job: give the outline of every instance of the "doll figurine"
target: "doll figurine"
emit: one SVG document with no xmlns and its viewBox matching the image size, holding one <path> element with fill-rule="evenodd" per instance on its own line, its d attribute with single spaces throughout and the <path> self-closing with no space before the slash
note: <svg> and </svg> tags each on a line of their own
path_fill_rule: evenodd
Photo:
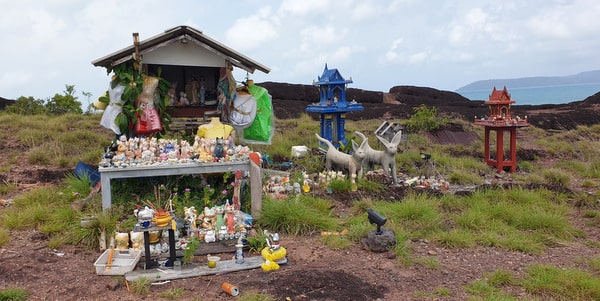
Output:
<svg viewBox="0 0 600 301">
<path fill-rule="evenodd" d="M 234 207 L 230 202 L 228 199 L 227 202 L 225 206 L 225 210 L 226 214 L 225 219 L 227 226 L 227 233 L 230 234 L 234 234 L 235 232 L 234 208 Z"/>
</svg>

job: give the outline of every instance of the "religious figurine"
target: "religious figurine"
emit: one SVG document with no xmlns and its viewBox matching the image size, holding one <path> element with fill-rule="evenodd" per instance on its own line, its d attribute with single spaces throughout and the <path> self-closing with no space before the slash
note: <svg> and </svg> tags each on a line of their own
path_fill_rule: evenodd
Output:
<svg viewBox="0 0 600 301">
<path fill-rule="evenodd" d="M 205 104 L 206 92 L 206 83 L 204 77 L 200 77 L 199 87 L 200 95 L 200 104 L 203 105 Z"/>
<path fill-rule="evenodd" d="M 198 104 L 199 100 L 199 95 L 200 87 L 199 83 L 195 77 L 192 77 L 192 81 L 187 84 L 185 88 L 185 90 L 191 104 Z"/>
<path fill-rule="evenodd" d="M 175 106 L 177 103 L 177 94 L 176 89 L 178 82 L 174 82 L 171 86 L 171 87 L 168 91 L 169 102 L 169 106 Z"/>
<path fill-rule="evenodd" d="M 185 92 L 181 91 L 180 94 L 179 102 L 180 106 L 188 106 L 190 103 L 188 99 L 187 94 Z"/>
</svg>

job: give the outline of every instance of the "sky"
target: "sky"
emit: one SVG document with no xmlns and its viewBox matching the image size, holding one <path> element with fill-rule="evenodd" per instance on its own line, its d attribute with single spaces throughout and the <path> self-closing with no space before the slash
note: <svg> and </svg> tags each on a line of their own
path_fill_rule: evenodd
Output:
<svg viewBox="0 0 600 301">
<path fill-rule="evenodd" d="M 600 69 L 600 1 L 594 0 L 451 0 L 441 1 L 401 0 L 294 0 L 273 1 L 268 0 L 211 1 L 199 0 L 180 1 L 136 0 L 124 1 L 110 0 L 0 0 L 3 15 L 0 19 L 0 97 L 15 99 L 22 96 L 46 99 L 65 91 L 65 85 L 73 85 L 81 103 L 92 102 L 107 90 L 110 78 L 105 68 L 92 66 L 92 61 L 129 46 L 133 41 L 132 34 L 138 31 L 141 41 L 180 25 L 192 26 L 216 40 L 270 68 L 268 75 L 259 71 L 248 75 L 240 69 L 233 74 L 239 82 L 247 76 L 258 83 L 267 81 L 309 85 L 322 74 L 325 64 L 330 68 L 337 68 L 346 79 L 352 78 L 351 88 L 388 92 L 395 85 L 413 85 L 452 91 L 477 80 L 537 76 L 562 76 Z"/>
</svg>

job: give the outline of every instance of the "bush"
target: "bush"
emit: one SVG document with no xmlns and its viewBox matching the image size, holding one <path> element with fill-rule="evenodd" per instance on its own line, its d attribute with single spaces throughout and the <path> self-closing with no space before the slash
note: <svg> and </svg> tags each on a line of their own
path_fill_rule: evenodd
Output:
<svg viewBox="0 0 600 301">
<path fill-rule="evenodd" d="M 413 108 L 413 114 L 406 124 L 406 128 L 410 131 L 415 132 L 424 131 L 428 132 L 435 131 L 439 129 L 448 122 L 448 118 L 441 118 L 437 116 L 437 111 L 436 107 L 428 108 L 424 105 Z"/>
</svg>

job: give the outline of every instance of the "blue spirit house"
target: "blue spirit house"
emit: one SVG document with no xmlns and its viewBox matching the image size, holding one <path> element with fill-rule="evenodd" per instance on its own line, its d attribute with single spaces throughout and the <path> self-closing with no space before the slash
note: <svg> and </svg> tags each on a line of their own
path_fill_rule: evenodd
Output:
<svg viewBox="0 0 600 301">
<path fill-rule="evenodd" d="M 363 106 L 353 101 L 349 103 L 346 99 L 346 92 L 347 84 L 352 83 L 352 79 L 346 80 L 343 78 L 337 69 L 328 69 L 326 63 L 322 76 L 318 77 L 318 81 L 313 81 L 313 85 L 319 86 L 319 90 L 320 100 L 318 104 L 312 104 L 307 106 L 306 113 L 320 113 L 320 136 L 330 141 L 338 149 L 341 145 L 339 144 L 347 145 L 345 134 L 345 113 L 355 111 L 360 111 L 364 110 Z M 320 145 L 321 148 L 325 148 L 325 145 Z"/>
</svg>

